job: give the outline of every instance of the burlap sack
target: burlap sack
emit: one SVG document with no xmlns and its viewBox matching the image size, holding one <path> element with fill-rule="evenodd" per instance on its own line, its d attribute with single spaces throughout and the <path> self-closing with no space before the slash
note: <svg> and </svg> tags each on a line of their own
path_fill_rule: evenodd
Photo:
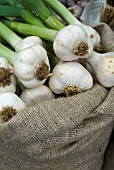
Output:
<svg viewBox="0 0 114 170">
<path fill-rule="evenodd" d="M 114 88 L 108 90 L 96 83 L 93 88 L 88 91 L 71 97 L 54 99 L 50 101 L 46 101 L 34 107 L 29 107 L 21 111 L 8 122 L 4 124 L 0 124 L 0 170 L 101 170 L 103 162 L 104 153 L 106 149 L 114 123 Z M 106 36 L 106 42 L 111 45 L 106 47 L 114 51 L 114 48 L 110 48 L 110 46 L 114 47 L 112 39 L 108 38 L 114 36 L 110 29 L 105 25 L 100 30 L 103 32 L 104 29 L 108 28 L 105 35 L 110 33 L 110 36 Z"/>
<path fill-rule="evenodd" d="M 101 170 L 114 170 L 114 130 L 113 130 L 110 140 L 110 141 L 106 150 L 105 154 L 104 158 L 105 157 L 103 165 L 103 169 Z"/>
</svg>

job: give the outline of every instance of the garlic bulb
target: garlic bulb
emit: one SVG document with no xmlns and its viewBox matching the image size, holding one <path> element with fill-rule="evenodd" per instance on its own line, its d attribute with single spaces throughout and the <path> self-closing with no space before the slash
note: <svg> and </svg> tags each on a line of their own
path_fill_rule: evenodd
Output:
<svg viewBox="0 0 114 170">
<path fill-rule="evenodd" d="M 87 59 L 87 61 L 91 66 L 92 67 L 98 82 L 105 87 L 111 88 L 110 87 L 114 86 L 114 52 L 110 52 L 102 54 L 96 53 L 98 52 L 93 52 L 91 56 Z"/>
<path fill-rule="evenodd" d="M 85 30 L 86 31 L 88 36 L 91 38 L 93 45 L 93 47 L 96 47 L 100 42 L 100 36 L 96 30 L 89 26 L 83 24 L 82 26 Z"/>
<path fill-rule="evenodd" d="M 15 49 L 16 52 L 19 52 L 31 46 L 39 44 L 37 45 L 39 45 L 43 46 L 43 42 L 39 37 L 35 36 L 30 36 L 28 37 L 27 37 L 21 40 L 16 44 Z"/>
<path fill-rule="evenodd" d="M 16 95 L 10 92 L 8 92 L 0 94 L 0 122 L 6 122 L 10 119 L 15 115 L 16 115 L 17 111 L 26 107 L 26 104 Z"/>
<path fill-rule="evenodd" d="M 50 68 L 49 61 L 48 59 L 46 50 L 41 46 L 39 45 L 35 45 L 28 48 L 21 51 L 22 52 L 17 53 L 16 58 L 14 64 L 14 71 L 16 75 L 20 81 L 25 87 L 29 88 L 33 88 L 38 86 L 43 85 L 46 80 L 46 79 L 50 74 Z"/>
<path fill-rule="evenodd" d="M 16 83 L 15 76 L 13 72 L 13 67 L 9 64 L 5 58 L 0 57 L 0 93 L 10 92 L 15 93 L 16 89 Z"/>
<path fill-rule="evenodd" d="M 53 46 L 54 48 L 55 53 L 59 59 L 61 59 L 63 61 L 74 61 L 80 58 L 85 58 L 89 57 L 93 50 L 93 45 L 91 40 L 88 36 L 86 32 L 81 26 L 74 24 L 75 25 L 71 25 L 64 27 L 66 28 L 61 29 L 55 38 Z"/>
<path fill-rule="evenodd" d="M 54 93 L 59 94 L 63 93 L 67 96 L 68 96 L 84 91 L 89 90 L 93 85 L 93 81 L 92 77 L 88 71 L 79 63 L 75 62 L 62 62 L 64 63 L 60 63 L 55 66 L 52 72 L 52 75 L 49 80 L 49 86 Z"/>
<path fill-rule="evenodd" d="M 85 65 L 86 65 L 86 69 L 89 71 L 93 78 L 94 72 L 92 68 L 88 62 L 86 62 Z"/>
<path fill-rule="evenodd" d="M 20 97 L 28 106 L 32 106 L 36 105 L 41 102 L 46 100 L 50 100 L 55 98 L 54 94 L 52 92 L 49 88 L 50 87 L 44 86 L 46 85 L 42 85 L 42 86 L 31 89 L 25 89 L 22 93 Z"/>
</svg>

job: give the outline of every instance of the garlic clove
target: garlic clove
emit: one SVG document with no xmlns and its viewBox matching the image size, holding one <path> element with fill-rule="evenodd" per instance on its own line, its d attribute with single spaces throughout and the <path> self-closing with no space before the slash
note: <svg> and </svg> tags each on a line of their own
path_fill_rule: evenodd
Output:
<svg viewBox="0 0 114 170">
<path fill-rule="evenodd" d="M 42 86 L 30 89 L 25 89 L 22 93 L 20 97 L 28 106 L 32 106 L 37 105 L 37 104 L 42 102 L 46 100 L 50 100 L 55 98 L 54 94 L 52 92 L 49 88 L 50 87 L 48 87 L 44 85 L 42 85 Z"/>
<path fill-rule="evenodd" d="M 8 62 L 5 58 L 1 57 L 0 58 L 0 93 L 10 92 L 15 93 L 16 89 L 16 81 L 15 76 L 13 72 L 13 68 Z"/>
<path fill-rule="evenodd" d="M 50 66 L 49 61 L 46 50 L 41 46 L 39 45 L 34 45 L 29 48 L 22 51 L 17 54 L 16 59 L 14 65 L 14 70 L 16 75 L 24 86 L 28 88 L 31 88 L 36 87 L 36 83 L 38 86 L 45 82 L 46 79 L 49 75 L 50 77 Z M 33 84 L 32 82 L 33 80 Z M 30 83 L 29 82 L 30 80 Z M 30 87 L 29 86 L 30 84 Z"/>
<path fill-rule="evenodd" d="M 74 24 L 75 25 L 70 25 L 60 30 L 55 38 L 53 46 L 55 53 L 59 59 L 61 59 L 63 61 L 74 61 L 80 58 L 85 58 L 89 57 L 93 50 L 93 45 L 91 40 L 88 36 L 86 32 L 81 26 Z"/>
<path fill-rule="evenodd" d="M 105 87 L 109 88 L 114 86 L 114 52 L 110 52 L 102 54 L 96 53 L 98 52 L 93 52 L 91 56 L 87 59 L 87 61 L 91 66 L 92 67 L 96 77 L 99 83 Z"/>
<path fill-rule="evenodd" d="M 10 119 L 15 115 L 16 115 L 17 111 L 26 107 L 26 104 L 16 95 L 10 92 L 8 92 L 0 94 L 0 121 L 1 123 L 6 122 Z"/>
<path fill-rule="evenodd" d="M 91 75 L 80 63 L 74 62 L 62 62 L 64 63 L 59 63 L 59 64 L 55 66 L 52 72 L 52 75 L 49 80 L 49 86 L 54 93 L 58 94 L 65 93 L 66 96 L 72 95 L 83 91 L 89 90 L 93 85 L 93 80 Z"/>
<path fill-rule="evenodd" d="M 25 49 L 34 45 L 38 45 L 36 44 L 43 46 L 43 42 L 39 37 L 35 36 L 30 36 L 28 37 L 27 37 L 22 40 L 16 45 L 15 50 L 17 52 L 19 52 Z"/>
</svg>

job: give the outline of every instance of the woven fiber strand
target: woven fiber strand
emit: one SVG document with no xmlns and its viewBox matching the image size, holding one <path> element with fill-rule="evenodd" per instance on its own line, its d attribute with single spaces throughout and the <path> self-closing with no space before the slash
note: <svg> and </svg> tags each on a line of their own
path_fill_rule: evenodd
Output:
<svg viewBox="0 0 114 170">
<path fill-rule="evenodd" d="M 3 124 L 0 124 L 0 170 L 101 170 L 102 165 L 104 157 L 104 153 L 108 144 L 111 133 L 113 128 L 114 122 L 114 88 L 108 90 L 98 84 L 95 84 L 92 89 L 86 92 L 81 93 L 71 97 L 54 99 L 55 100 L 46 101 L 36 106 L 27 108 L 18 112 L 11 120 Z M 108 36 L 107 39 L 108 42 Z"/>
<path fill-rule="evenodd" d="M 105 159 L 104 160 L 103 169 L 101 170 L 114 170 L 114 131 L 113 129 L 113 133 L 112 133 L 110 141 L 106 150 Z"/>
</svg>

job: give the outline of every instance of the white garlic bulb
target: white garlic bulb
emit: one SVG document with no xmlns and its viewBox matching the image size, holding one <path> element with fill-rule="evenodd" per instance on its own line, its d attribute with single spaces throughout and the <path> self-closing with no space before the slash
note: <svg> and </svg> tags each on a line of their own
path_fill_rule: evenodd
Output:
<svg viewBox="0 0 114 170">
<path fill-rule="evenodd" d="M 96 77 L 99 83 L 105 87 L 111 88 L 110 87 L 114 86 L 114 52 L 110 52 L 102 54 L 96 53 L 98 52 L 93 52 L 91 56 L 87 59 L 87 61 L 91 66 L 92 67 Z"/>
<path fill-rule="evenodd" d="M 89 57 L 93 50 L 93 45 L 91 39 L 87 34 L 86 32 L 81 26 L 74 24 L 75 25 L 70 25 L 60 30 L 55 38 L 53 46 L 55 53 L 59 59 L 61 59 L 63 61 L 74 61 L 80 58 L 85 58 Z"/>
<path fill-rule="evenodd" d="M 16 89 L 16 81 L 15 76 L 13 72 L 13 68 L 8 62 L 5 58 L 1 57 L 0 58 L 0 93 L 10 92 L 15 93 Z"/>
<path fill-rule="evenodd" d="M 39 37 L 35 36 L 30 36 L 28 37 L 27 37 L 21 40 L 16 44 L 15 49 L 16 52 L 19 52 L 25 49 L 34 45 L 38 45 L 36 44 L 43 46 L 43 42 Z"/>
<path fill-rule="evenodd" d="M 52 72 L 52 75 L 49 80 L 49 86 L 54 93 L 58 94 L 65 93 L 66 96 L 68 96 L 84 91 L 89 90 L 93 85 L 93 80 L 91 75 L 80 63 L 74 62 L 64 62 L 62 63 L 58 63 L 54 68 Z"/>
<path fill-rule="evenodd" d="M 31 89 L 25 89 L 20 96 L 20 97 L 28 106 L 32 106 L 37 105 L 37 104 L 42 102 L 46 100 L 50 100 L 55 98 L 54 94 L 52 92 L 49 87 L 48 87 L 44 85 L 42 85 L 42 86 Z"/>
<path fill-rule="evenodd" d="M 21 51 L 22 52 L 17 53 L 16 58 L 14 64 L 14 71 L 16 75 L 20 81 L 25 87 L 29 88 L 33 88 L 38 86 L 43 85 L 46 80 L 46 79 L 50 74 L 50 66 L 49 61 L 46 50 L 41 46 L 39 45 L 35 45 L 26 49 Z"/>
<path fill-rule="evenodd" d="M 83 24 L 82 26 L 85 30 L 86 31 L 88 36 L 91 38 L 93 45 L 93 47 L 96 47 L 100 42 L 100 36 L 98 32 L 94 29 L 91 27 Z"/>
<path fill-rule="evenodd" d="M 0 94 L 0 122 L 5 122 L 12 118 L 17 112 L 17 111 L 26 107 L 26 105 L 17 95 L 10 92 L 8 92 Z"/>
</svg>

